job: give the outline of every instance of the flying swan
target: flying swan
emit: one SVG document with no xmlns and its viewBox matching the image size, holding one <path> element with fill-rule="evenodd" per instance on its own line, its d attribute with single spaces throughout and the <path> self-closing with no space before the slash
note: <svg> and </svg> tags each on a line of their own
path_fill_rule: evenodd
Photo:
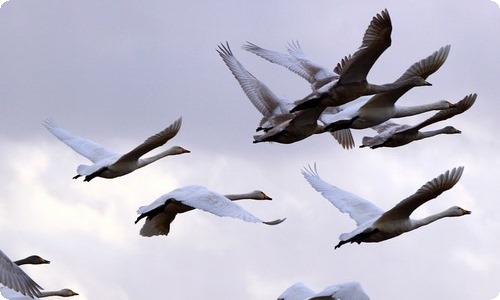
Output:
<svg viewBox="0 0 500 300">
<path fill-rule="evenodd" d="M 92 161 L 93 165 L 79 165 L 77 169 L 77 175 L 72 178 L 74 179 L 85 176 L 84 181 L 89 181 L 96 177 L 109 178 L 113 178 L 125 175 L 167 156 L 187 153 L 191 152 L 179 146 L 174 146 L 156 155 L 146 158 L 140 158 L 145 154 L 163 145 L 177 134 L 181 126 L 182 118 L 180 118 L 162 131 L 148 138 L 141 144 L 126 154 L 121 155 L 92 141 L 73 134 L 66 130 L 56 126 L 52 121 L 46 120 L 43 124 L 53 135 L 81 155 Z"/>
<path fill-rule="evenodd" d="M 369 147 L 373 149 L 381 147 L 397 147 L 405 145 L 414 141 L 435 136 L 439 134 L 456 134 L 461 133 L 461 131 L 451 126 L 447 126 L 437 130 L 427 131 L 419 131 L 423 128 L 430 125 L 447 119 L 464 112 L 470 108 L 476 100 L 477 94 L 471 94 L 455 104 L 454 107 L 440 111 L 433 116 L 418 124 L 413 126 L 409 125 L 404 125 L 398 124 L 388 121 L 373 127 L 378 133 L 375 137 L 363 137 L 361 147 Z"/>
<path fill-rule="evenodd" d="M 350 281 L 333 285 L 326 288 L 322 291 L 318 293 L 313 291 L 302 282 L 298 282 L 286 289 L 278 298 L 278 300 L 325 300 L 329 299 L 352 300 L 371 300 L 364 291 L 360 283 L 355 281 Z"/>
<path fill-rule="evenodd" d="M 177 214 L 184 213 L 195 209 L 199 209 L 216 215 L 222 217 L 231 217 L 240 219 L 244 221 L 256 223 L 263 223 L 269 225 L 277 225 L 286 219 L 280 219 L 268 222 L 263 221 L 254 216 L 237 204 L 231 201 L 244 199 L 263 200 L 271 200 L 271 198 L 261 191 L 255 191 L 243 194 L 222 195 L 212 191 L 202 186 L 196 185 L 189 185 L 174 190 L 168 193 L 163 195 L 149 205 L 140 207 L 137 211 L 139 215 L 135 223 L 146 217 L 145 223 L 140 231 L 140 235 L 148 237 L 159 235 L 168 235 L 171 223 L 175 218 Z"/>
<path fill-rule="evenodd" d="M 50 291 L 42 291 L 38 297 L 34 299 L 38 299 L 39 298 L 56 296 L 63 297 L 67 297 L 79 295 L 79 294 L 69 289 L 60 289 L 62 290 Z M 15 291 L 8 289 L 4 289 L 0 288 L 0 292 L 2 296 L 6 299 L 11 300 L 29 300 L 34 298 L 27 297 Z"/>
<path fill-rule="evenodd" d="M 419 220 L 410 219 L 410 216 L 414 210 L 428 201 L 435 198 L 445 191 L 452 188 L 459 180 L 463 172 L 463 167 L 458 167 L 444 173 L 423 185 L 417 192 L 403 200 L 391 209 L 385 212 L 370 202 L 364 199 L 330 184 L 322 180 L 319 176 L 315 166 L 304 169 L 302 173 L 311 186 L 319 192 L 342 212 L 348 213 L 350 217 L 356 221 L 357 228 L 349 233 L 344 233 L 339 236 L 340 241 L 335 247 L 335 249 L 346 243 L 378 242 L 392 238 L 404 233 L 428 224 L 445 217 L 457 217 L 472 213 L 457 206 L 454 206 L 444 211 Z"/>
<path fill-rule="evenodd" d="M 377 94 L 371 97 L 360 98 L 338 107 L 339 111 L 337 114 L 324 114 L 320 116 L 320 121 L 325 124 L 325 130 L 334 131 L 348 128 L 359 129 L 364 129 L 375 126 L 392 118 L 398 118 L 410 116 L 434 110 L 440 110 L 447 109 L 454 106 L 449 101 L 443 100 L 431 103 L 414 106 L 399 106 L 394 104 L 413 86 L 404 86 L 393 90 Z M 429 76 L 437 71 L 445 62 L 448 56 L 450 49 L 450 44 L 441 48 L 425 58 L 413 64 L 407 70 L 396 82 L 402 82 L 417 76 L 425 79 Z"/>
<path fill-rule="evenodd" d="M 420 77 L 416 76 L 401 81 L 380 85 L 369 84 L 366 79 L 371 68 L 379 57 L 391 44 L 392 23 L 388 12 L 385 8 L 381 13 L 374 16 L 363 37 L 362 45 L 352 56 L 348 56 L 341 60 L 334 71 L 340 75 L 339 79 L 326 84 L 319 89 L 314 91 L 303 99 L 296 102 L 296 106 L 290 111 L 293 112 L 310 108 L 317 107 L 339 106 L 362 96 L 371 95 L 396 89 L 407 86 L 424 86 L 430 84 Z"/>
</svg>

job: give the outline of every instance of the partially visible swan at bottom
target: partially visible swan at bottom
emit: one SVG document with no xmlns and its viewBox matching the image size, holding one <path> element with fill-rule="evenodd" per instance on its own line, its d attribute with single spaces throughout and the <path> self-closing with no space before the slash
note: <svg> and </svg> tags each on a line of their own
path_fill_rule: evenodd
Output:
<svg viewBox="0 0 500 300">
<path fill-rule="evenodd" d="M 322 292 L 317 293 L 312 290 L 303 283 L 302 282 L 298 282 L 286 289 L 278 298 L 278 300 L 331 300 L 335 299 L 344 300 L 370 300 L 369 296 L 364 291 L 360 283 L 355 281 L 350 281 L 333 285 L 326 288 Z"/>
<path fill-rule="evenodd" d="M 168 235 L 171 223 L 175 218 L 177 214 L 196 209 L 200 209 L 222 217 L 231 217 L 240 219 L 247 222 L 262 223 L 269 225 L 278 225 L 286 219 L 279 219 L 267 222 L 259 219 L 232 201 L 242 199 L 265 200 L 271 200 L 271 198 L 261 191 L 255 191 L 243 194 L 222 195 L 212 191 L 200 185 L 189 185 L 174 190 L 168 193 L 163 195 L 149 205 L 140 207 L 137 211 L 139 215 L 135 223 L 146 217 L 146 221 L 140 231 L 140 235 L 148 237 L 159 235 Z"/>
<path fill-rule="evenodd" d="M 460 179 L 464 168 L 460 167 L 455 168 L 442 174 L 425 184 L 413 194 L 401 201 L 391 209 L 385 212 L 370 202 L 358 196 L 343 190 L 324 181 L 319 176 L 316 167 L 310 167 L 305 169 L 301 172 L 310 185 L 320 193 L 342 212 L 348 213 L 351 218 L 355 220 L 358 227 L 349 233 L 344 233 L 340 235 L 340 241 L 335 247 L 335 249 L 346 243 L 379 242 L 389 239 L 431 223 L 445 217 L 456 217 L 470 214 L 471 212 L 457 206 L 454 206 L 444 211 L 419 220 L 410 219 L 410 215 L 419 207 L 430 200 L 435 198 L 445 191 L 452 188 Z"/>
<path fill-rule="evenodd" d="M 35 296 L 39 296 L 42 288 L 21 269 L 16 262 L 11 261 L 7 255 L 0 250 L 0 283 L 4 285 L 3 289 L 12 289 L 21 293 L 31 298 Z M 26 260 L 16 261 L 20 264 L 29 263 L 27 258 Z"/>
<path fill-rule="evenodd" d="M 62 297 L 69 297 L 79 295 L 79 294 L 69 289 L 60 289 L 62 290 L 50 291 L 42 291 L 39 296 L 38 295 L 35 299 L 47 297 L 57 296 Z M 6 299 L 11 300 L 25 300 L 34 299 L 29 297 L 23 295 L 18 292 L 14 291 L 10 289 L 2 288 L 0 291 L 1 295 Z"/>
<path fill-rule="evenodd" d="M 451 126 L 447 126 L 437 130 L 427 131 L 419 131 L 423 128 L 429 125 L 445 120 L 462 113 L 469 109 L 475 102 L 477 94 L 470 94 L 460 101 L 453 105 L 453 107 L 440 111 L 433 116 L 414 126 L 404 124 L 398 124 L 388 121 L 373 127 L 378 133 L 376 136 L 370 137 L 363 137 L 361 147 L 369 147 L 373 149 L 381 147 L 397 147 L 405 145 L 414 141 L 423 139 L 435 136 L 439 134 L 456 134 L 461 133 L 461 131 Z"/>
</svg>

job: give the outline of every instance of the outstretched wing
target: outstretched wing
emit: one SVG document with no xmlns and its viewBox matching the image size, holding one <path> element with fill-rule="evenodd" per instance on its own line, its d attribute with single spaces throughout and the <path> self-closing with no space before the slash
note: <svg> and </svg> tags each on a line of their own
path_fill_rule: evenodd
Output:
<svg viewBox="0 0 500 300">
<path fill-rule="evenodd" d="M 228 44 L 220 44 L 217 51 L 223 60 L 239 83 L 244 92 L 252 103 L 262 115 L 268 118 L 272 116 L 276 108 L 286 105 L 283 101 L 278 98 L 269 88 L 250 73 L 244 67 L 234 56 Z"/>
<path fill-rule="evenodd" d="M 420 130 L 420 129 L 429 125 L 435 123 L 448 119 L 454 116 L 462 113 L 469 109 L 474 103 L 478 95 L 474 93 L 467 96 L 463 99 L 455 104 L 454 107 L 442 110 L 437 113 L 431 117 L 418 124 L 413 126 L 416 130 Z"/>
<path fill-rule="evenodd" d="M 361 82 L 365 80 L 370 70 L 376 61 L 380 56 L 391 44 L 392 23 L 388 12 L 385 8 L 381 13 L 374 16 L 363 37 L 362 45 L 360 47 L 352 56 L 348 56 L 341 60 L 341 61 L 334 70 L 337 74 L 340 74 L 340 82 L 344 84 L 352 82 Z"/>
<path fill-rule="evenodd" d="M 315 165 L 312 167 L 310 166 L 302 171 L 303 175 L 313 188 L 319 192 L 328 200 L 340 211 L 344 213 L 348 213 L 351 218 L 356 221 L 358 226 L 376 218 L 382 215 L 383 211 L 370 202 L 349 192 L 343 190 L 326 182 L 320 178 Z"/>
<path fill-rule="evenodd" d="M 43 122 L 44 126 L 57 138 L 75 151 L 81 155 L 85 157 L 94 163 L 107 158 L 111 157 L 115 157 L 120 155 L 103 146 L 90 140 L 84 138 L 73 134 L 66 130 L 57 126 L 52 120 L 48 119 Z"/>
<path fill-rule="evenodd" d="M 114 163 L 119 163 L 123 161 L 134 161 L 138 159 L 143 155 L 152 150 L 163 145 L 177 134 L 180 129 L 182 122 L 182 118 L 179 118 L 173 123 L 169 126 L 160 132 L 146 139 L 143 143 L 121 157 Z"/>
<path fill-rule="evenodd" d="M 300 76 L 309 82 L 313 87 L 315 89 L 330 81 L 338 79 L 337 75 L 331 71 L 313 62 L 308 59 L 297 41 L 292 41 L 288 46 L 288 54 L 285 54 L 269 50 L 262 48 L 252 43 L 248 42 L 242 46 L 242 48 L 259 56 L 269 61 L 269 62 L 277 64 L 286 68 Z"/>
<path fill-rule="evenodd" d="M 382 222 L 386 222 L 391 220 L 404 219 L 409 217 L 413 211 L 423 204 L 435 198 L 445 191 L 452 188 L 459 180 L 462 175 L 464 167 L 462 166 L 447 171 L 423 185 L 417 192 L 401 201 L 394 207 L 383 214 L 378 221 Z"/>
<path fill-rule="evenodd" d="M 11 289 L 12 289 L 32 298 L 40 295 L 40 291 L 41 287 L 26 274 L 22 269 L 9 259 L 10 258 L 0 250 L 0 283 Z M 4 295 L 4 292 L 7 293 L 10 291 L 7 289 L 2 289 L 2 295 Z"/>
</svg>

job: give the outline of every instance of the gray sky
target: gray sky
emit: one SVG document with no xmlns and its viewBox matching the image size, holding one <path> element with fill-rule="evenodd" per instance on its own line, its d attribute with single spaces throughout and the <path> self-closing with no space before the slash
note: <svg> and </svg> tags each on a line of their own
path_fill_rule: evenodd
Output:
<svg viewBox="0 0 500 300">
<path fill-rule="evenodd" d="M 0 8 L 0 103 L 4 116 L 0 120 L 0 223 L 1 249 L 14 259 L 36 253 L 53 262 L 49 265 L 24 268 L 47 290 L 68 287 L 82 294 L 77 299 L 237 299 L 250 300 L 275 299 L 290 285 L 301 280 L 316 291 L 340 281 L 358 280 L 373 300 L 432 299 L 493 299 L 500 290 L 500 224 L 497 214 L 500 172 L 499 141 L 493 129 L 498 126 L 500 79 L 500 10 L 497 4 L 488 0 L 418 2 L 376 1 L 270 1 L 40 1 L 10 0 Z M 292 145 L 251 144 L 260 117 L 214 49 L 221 42 L 229 41 L 234 53 L 250 72 L 270 87 L 278 95 L 297 100 L 309 93 L 309 84 L 292 73 L 239 48 L 246 40 L 268 49 L 284 52 L 287 41 L 298 40 L 312 61 L 331 67 L 361 44 L 362 36 L 372 17 L 387 7 L 393 23 L 392 45 L 375 64 L 367 79 L 374 83 L 393 82 L 412 64 L 447 44 L 453 45 L 447 61 L 439 71 L 427 78 L 434 86 L 415 88 L 400 99 L 399 104 L 412 105 L 446 99 L 455 102 L 474 91 L 479 97 L 470 111 L 432 127 L 452 125 L 463 131 L 461 135 L 442 136 L 394 149 L 364 149 L 344 150 L 328 135 L 315 136 Z M 471 216 L 443 220 L 391 240 L 376 244 L 346 245 L 334 251 L 339 234 L 354 229 L 354 223 L 309 186 L 300 173 L 302 167 L 315 162 L 325 180 L 388 209 L 429 180 L 455 166 L 465 165 L 464 175 L 454 188 L 420 208 L 413 216 L 418 219 L 456 205 L 472 210 Z M 40 126 L 44 118 L 52 117 L 61 127 L 124 153 L 182 115 L 183 127 L 169 145 L 181 145 L 193 153 L 164 159 L 126 176 L 110 180 L 98 178 L 87 184 L 73 179 L 78 164 L 87 162 Z M 260 189 L 274 198 L 273 202 L 242 202 L 243 206 L 262 219 L 288 218 L 278 227 L 248 223 L 195 211 L 177 217 L 168 237 L 143 238 L 138 234 L 141 225 L 134 223 L 137 208 L 178 187 L 197 183 L 221 193 L 237 193 Z M 411 125 L 433 113 L 400 120 Z M 373 130 L 355 131 L 356 144 Z"/>
</svg>

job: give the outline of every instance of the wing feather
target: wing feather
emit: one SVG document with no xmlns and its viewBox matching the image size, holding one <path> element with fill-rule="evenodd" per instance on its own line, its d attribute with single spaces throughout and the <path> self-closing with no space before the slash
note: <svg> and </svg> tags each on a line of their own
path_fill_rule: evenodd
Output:
<svg viewBox="0 0 500 300">
<path fill-rule="evenodd" d="M 328 200 L 340 211 L 344 213 L 348 213 L 351 218 L 356 221 L 358 226 L 376 218 L 382 215 L 383 211 L 370 202 L 358 196 L 343 190 L 324 181 L 320 178 L 315 165 L 312 167 L 310 166 L 302 171 L 303 175 L 313 188 L 319 192 Z"/>
</svg>

